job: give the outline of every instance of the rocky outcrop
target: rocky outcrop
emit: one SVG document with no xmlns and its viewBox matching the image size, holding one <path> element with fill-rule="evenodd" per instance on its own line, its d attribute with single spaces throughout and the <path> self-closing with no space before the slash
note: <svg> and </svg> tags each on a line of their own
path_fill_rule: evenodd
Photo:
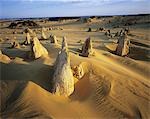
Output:
<svg viewBox="0 0 150 119">
<path fill-rule="evenodd" d="M 45 34 L 46 29 L 44 28 L 42 28 L 41 31 L 41 39 L 46 40 L 47 38 Z"/>
<path fill-rule="evenodd" d="M 48 55 L 48 51 L 47 50 L 40 42 L 36 36 L 35 35 L 31 41 L 31 54 L 30 54 L 32 58 L 36 59 L 41 57 L 42 56 Z"/>
<path fill-rule="evenodd" d="M 125 56 L 129 53 L 129 49 L 130 41 L 127 36 L 128 35 L 124 34 L 120 36 L 118 40 L 118 45 L 116 49 L 116 54 L 120 56 Z"/>
<path fill-rule="evenodd" d="M 57 44 L 57 40 L 55 35 L 50 35 L 49 40 L 50 38 L 50 43 L 52 43 Z"/>
<path fill-rule="evenodd" d="M 82 47 L 82 50 L 81 55 L 87 57 L 90 55 L 93 55 L 94 52 L 92 46 L 92 42 L 90 38 L 91 37 L 87 38 L 85 42 Z"/>
<path fill-rule="evenodd" d="M 65 39 L 63 39 L 62 46 L 62 48 L 58 55 L 56 60 L 54 69 L 55 71 L 53 77 L 53 88 L 52 92 L 57 95 L 61 95 L 66 97 L 72 94 L 74 90 L 74 79 L 72 71 L 70 65 L 70 60 L 69 53 L 67 49 L 67 45 L 65 44 L 67 44 Z"/>
</svg>

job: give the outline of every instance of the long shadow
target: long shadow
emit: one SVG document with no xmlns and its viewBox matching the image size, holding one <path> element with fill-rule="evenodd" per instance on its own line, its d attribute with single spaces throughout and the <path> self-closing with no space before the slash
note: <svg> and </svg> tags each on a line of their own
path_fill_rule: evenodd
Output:
<svg viewBox="0 0 150 119">
<path fill-rule="evenodd" d="M 1 69 L 1 78 L 0 80 L 3 81 L 19 81 L 23 82 L 26 81 L 31 81 L 35 83 L 43 88 L 48 91 L 51 91 L 51 82 L 54 70 L 53 72 L 53 66 L 51 66 L 43 64 L 37 64 L 39 65 L 33 64 L 19 64 L 11 63 L 7 64 L 3 63 L 0 63 Z"/>
<path fill-rule="evenodd" d="M 149 54 L 150 56 L 150 51 L 146 49 L 144 49 L 137 47 L 130 47 L 129 51 L 129 55 L 128 53 L 127 57 L 137 60 L 148 61 L 150 61 Z M 107 51 L 115 55 L 117 55 L 116 52 L 117 51 L 113 51 L 109 49 L 106 47 Z"/>
<path fill-rule="evenodd" d="M 0 115 L 3 114 L 3 113 L 7 108 L 11 104 L 19 98 L 26 87 L 28 85 L 29 81 L 31 81 L 35 83 L 44 89 L 50 92 L 52 92 L 52 82 L 53 70 L 53 66 L 49 66 L 44 64 L 37 64 L 41 66 L 37 67 L 38 66 L 33 66 L 33 64 L 29 65 L 23 64 L 17 64 L 11 63 L 7 64 L 3 63 L 0 62 L 1 69 L 0 70 L 0 84 L 1 102 L 2 102 L 0 106 Z"/>
</svg>

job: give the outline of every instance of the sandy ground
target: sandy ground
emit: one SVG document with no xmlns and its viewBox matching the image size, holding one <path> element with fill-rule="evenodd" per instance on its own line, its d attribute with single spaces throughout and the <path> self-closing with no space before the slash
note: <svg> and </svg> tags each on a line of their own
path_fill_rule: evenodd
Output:
<svg viewBox="0 0 150 119">
<path fill-rule="evenodd" d="M 50 26 L 63 28 L 63 30 L 55 30 L 47 31 L 46 34 L 48 36 L 52 34 L 56 35 L 59 44 L 56 46 L 51 44 L 49 40 L 40 41 L 50 54 L 46 57 L 42 57 L 36 60 L 28 60 L 27 55 L 30 49 L 29 46 L 21 46 L 21 48 L 10 48 L 12 39 L 14 36 L 18 42 L 21 43 L 25 40 L 25 34 L 22 34 L 23 28 L 17 29 L 10 29 L 5 27 L 11 23 L 4 21 L 0 22 L 1 27 L 0 31 L 2 40 L 0 42 L 0 46 L 1 50 L 4 55 L 0 57 L 1 78 L 0 83 L 1 109 L 0 116 L 5 119 L 10 118 L 20 119 L 23 118 L 54 118 L 63 119 L 70 118 L 105 119 L 134 118 L 139 119 L 141 118 L 146 119 L 150 118 L 150 83 L 149 79 L 150 71 L 149 63 L 150 55 L 149 53 L 150 49 L 149 23 L 147 21 L 147 17 L 143 16 L 137 20 L 137 24 L 131 25 L 129 37 L 131 41 L 130 51 L 129 55 L 125 57 L 121 57 L 114 54 L 117 44 L 116 43 L 117 38 L 110 38 L 104 35 L 105 32 L 95 31 L 97 27 L 104 27 L 111 30 L 111 34 L 121 30 L 121 28 L 114 28 L 113 25 L 118 23 L 120 25 L 122 23 L 116 22 L 118 17 L 107 18 L 103 19 L 95 19 L 89 23 L 84 23 L 74 20 L 68 20 L 60 22 L 52 22 L 42 23 L 37 21 L 41 26 L 50 27 Z M 71 68 L 83 62 L 83 67 L 85 72 L 84 76 L 80 80 L 76 80 L 74 93 L 67 98 L 60 96 L 56 96 L 50 93 L 51 82 L 54 70 L 53 67 L 55 60 L 61 47 L 62 37 L 66 36 L 69 48 L 71 59 Z M 93 47 L 95 51 L 95 56 L 85 57 L 79 56 L 82 44 L 89 35 L 91 38 L 93 43 Z M 91 32 L 86 32 L 90 26 L 93 31 Z M 17 31 L 17 33 L 13 35 L 13 31 Z M 41 34 L 37 32 L 39 39 Z M 5 40 L 6 37 L 11 40 Z M 126 20 L 126 16 L 122 19 Z M 111 23 L 107 22 L 111 21 Z"/>
</svg>

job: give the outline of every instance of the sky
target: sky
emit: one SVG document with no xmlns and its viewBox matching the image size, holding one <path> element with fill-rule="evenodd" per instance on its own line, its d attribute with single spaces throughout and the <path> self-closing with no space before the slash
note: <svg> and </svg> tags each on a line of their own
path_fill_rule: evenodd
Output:
<svg viewBox="0 0 150 119">
<path fill-rule="evenodd" d="M 0 0 L 0 18 L 19 18 L 38 17 L 52 17 L 71 16 L 86 16 L 93 15 L 91 16 L 98 15 L 118 15 L 137 14 L 150 13 L 150 0 Z"/>
</svg>

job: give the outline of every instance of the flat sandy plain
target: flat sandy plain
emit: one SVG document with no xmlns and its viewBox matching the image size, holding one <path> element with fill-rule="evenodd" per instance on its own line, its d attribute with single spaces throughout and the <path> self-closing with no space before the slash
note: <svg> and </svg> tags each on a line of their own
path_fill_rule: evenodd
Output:
<svg viewBox="0 0 150 119">
<path fill-rule="evenodd" d="M 150 67 L 149 63 L 150 57 L 150 18 L 149 14 L 144 16 L 119 16 L 94 18 L 89 22 L 85 23 L 77 19 L 69 19 L 58 21 L 52 21 L 37 19 L 30 19 L 43 27 L 48 28 L 53 27 L 58 29 L 49 30 L 45 32 L 48 38 L 52 34 L 56 35 L 58 41 L 58 45 L 51 44 L 49 40 L 40 40 L 41 44 L 49 51 L 49 55 L 35 60 L 29 60 L 27 56 L 31 46 L 20 45 L 20 48 L 10 48 L 13 38 L 16 37 L 16 41 L 22 43 L 25 39 L 26 35 L 24 32 L 23 34 L 24 26 L 12 29 L 7 28 L 12 21 L 13 20 L 0 20 L 0 48 L 3 54 L 0 57 L 1 82 L 0 83 L 1 108 L 0 115 L 2 119 L 12 118 L 16 119 L 29 118 L 37 118 L 42 119 L 47 118 L 70 119 L 112 119 L 127 118 L 146 119 L 150 118 L 150 83 L 149 79 L 150 75 Z M 84 70 L 84 76 L 80 79 L 75 79 L 75 91 L 69 97 L 57 96 L 49 92 L 51 87 L 50 82 L 52 79 L 54 70 L 53 66 L 61 47 L 62 37 L 66 35 L 71 61 L 71 68 L 82 63 Z M 129 55 L 124 57 L 118 56 L 114 53 L 116 48 L 118 37 L 110 37 L 105 35 L 105 31 L 96 31 L 100 26 L 106 29 L 110 29 L 112 36 L 123 28 L 130 27 L 130 32 L 128 36 L 131 42 Z M 80 50 L 84 42 L 89 37 L 91 37 L 95 54 L 94 56 L 84 57 L 80 56 Z M 39 40 L 41 36 L 41 30 L 35 30 Z M 90 26 L 92 28 L 92 32 L 86 32 Z M 33 27 L 34 30 L 39 28 Z M 132 23 L 133 24 L 127 24 L 125 23 Z"/>
</svg>

